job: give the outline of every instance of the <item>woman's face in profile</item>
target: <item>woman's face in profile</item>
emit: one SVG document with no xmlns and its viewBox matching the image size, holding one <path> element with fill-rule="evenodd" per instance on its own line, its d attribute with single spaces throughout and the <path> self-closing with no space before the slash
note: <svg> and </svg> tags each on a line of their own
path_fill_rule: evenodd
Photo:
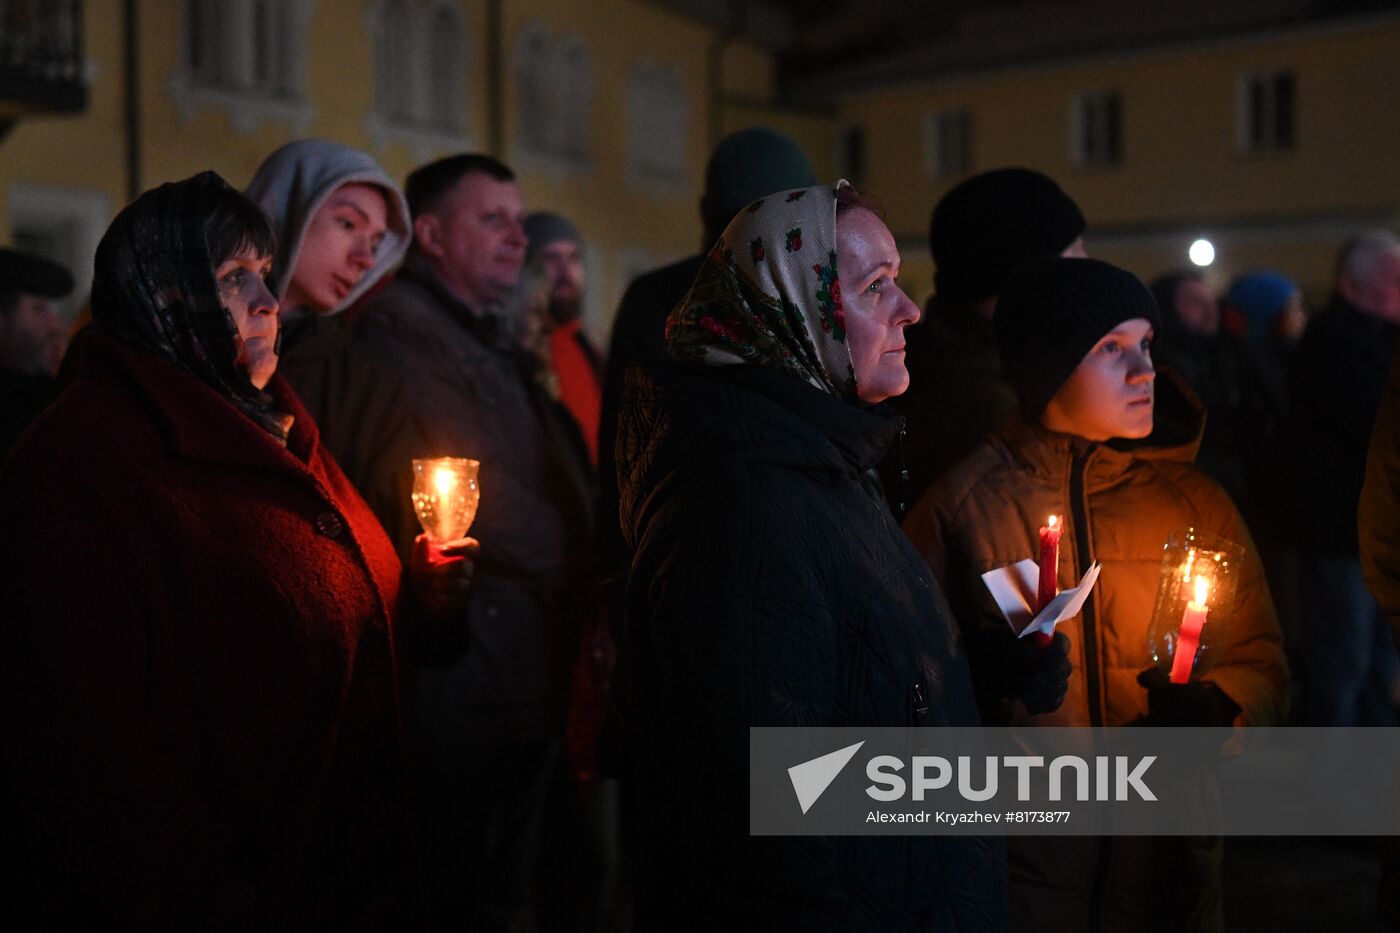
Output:
<svg viewBox="0 0 1400 933">
<path fill-rule="evenodd" d="M 920 311 L 896 283 L 900 268 L 900 258 L 893 236 L 877 215 L 862 207 L 853 207 L 838 215 L 836 234 L 845 323 L 859 399 L 872 404 L 903 393 L 909 386 L 909 375 L 905 366 L 904 327 L 919 320 Z"/>
<path fill-rule="evenodd" d="M 214 270 L 221 302 L 232 318 L 240 339 L 238 365 L 247 373 L 252 384 L 260 390 L 266 387 L 277 367 L 276 341 L 278 330 L 278 303 L 265 281 L 271 272 L 272 257 L 245 251 L 218 264 Z"/>
</svg>

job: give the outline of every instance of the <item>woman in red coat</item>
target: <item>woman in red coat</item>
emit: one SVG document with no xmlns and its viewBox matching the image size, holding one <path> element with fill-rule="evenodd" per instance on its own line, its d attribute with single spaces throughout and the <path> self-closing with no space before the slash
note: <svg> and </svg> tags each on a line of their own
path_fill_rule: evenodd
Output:
<svg viewBox="0 0 1400 933">
<path fill-rule="evenodd" d="M 48 926 L 99 929 L 364 928 L 390 924 L 401 863 L 403 782 L 394 622 L 402 566 L 380 525 L 318 441 L 317 429 L 276 371 L 277 303 L 265 284 L 275 237 L 262 211 L 211 173 L 150 191 L 118 215 L 96 251 L 92 326 L 74 382 L 22 440 L 0 474 L 0 659 L 7 842 L 23 859 L 18 905 Z"/>
</svg>

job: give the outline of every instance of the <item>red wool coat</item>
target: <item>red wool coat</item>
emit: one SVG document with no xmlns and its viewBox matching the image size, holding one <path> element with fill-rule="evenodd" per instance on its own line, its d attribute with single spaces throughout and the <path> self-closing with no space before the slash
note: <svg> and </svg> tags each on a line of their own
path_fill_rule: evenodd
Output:
<svg viewBox="0 0 1400 933">
<path fill-rule="evenodd" d="M 391 613 L 399 591 L 400 564 L 385 533 L 319 442 L 315 426 L 280 376 L 269 387 L 280 409 L 296 416 L 286 449 L 204 384 L 162 358 L 105 338 L 93 338 L 77 379 L 22 440 L 0 472 L 0 658 L 7 848 L 21 850 L 28 869 L 17 880 L 20 893 L 50 926 L 74 919 L 94 928 L 355 927 L 387 911 L 403 822 L 403 763 Z"/>
</svg>

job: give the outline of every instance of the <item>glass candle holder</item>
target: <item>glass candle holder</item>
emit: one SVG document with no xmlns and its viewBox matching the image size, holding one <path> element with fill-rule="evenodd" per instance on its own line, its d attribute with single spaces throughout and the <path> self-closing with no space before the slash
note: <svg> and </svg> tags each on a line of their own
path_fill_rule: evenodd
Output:
<svg viewBox="0 0 1400 933">
<path fill-rule="evenodd" d="M 464 458 L 443 457 L 427 459 L 414 459 L 412 463 L 414 474 L 412 501 L 418 518 L 430 541 L 438 545 L 465 536 L 474 519 L 479 501 L 478 475 L 480 465 L 478 461 Z"/>
<path fill-rule="evenodd" d="M 1210 669 L 1223 654 L 1228 641 L 1236 591 L 1245 553 L 1244 548 L 1236 543 L 1189 528 L 1171 534 L 1164 548 L 1154 609 L 1148 632 L 1148 648 L 1154 663 L 1169 674 L 1172 682 L 1181 683 Z"/>
</svg>

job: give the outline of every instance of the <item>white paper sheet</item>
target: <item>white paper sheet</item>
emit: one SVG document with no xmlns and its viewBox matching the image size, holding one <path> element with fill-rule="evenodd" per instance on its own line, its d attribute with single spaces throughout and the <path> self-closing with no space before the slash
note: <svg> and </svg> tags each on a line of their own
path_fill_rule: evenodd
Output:
<svg viewBox="0 0 1400 933">
<path fill-rule="evenodd" d="M 1036 601 L 1039 575 L 1039 567 L 1035 560 L 1025 559 L 1012 566 L 983 573 L 982 578 L 1007 622 L 1015 633 L 1022 638 L 1038 630 L 1052 636 L 1057 624 L 1078 614 L 1092 590 L 1100 571 L 1099 562 L 1094 562 L 1075 587 L 1061 591 L 1040 613 L 1033 616 L 1032 607 Z"/>
</svg>

